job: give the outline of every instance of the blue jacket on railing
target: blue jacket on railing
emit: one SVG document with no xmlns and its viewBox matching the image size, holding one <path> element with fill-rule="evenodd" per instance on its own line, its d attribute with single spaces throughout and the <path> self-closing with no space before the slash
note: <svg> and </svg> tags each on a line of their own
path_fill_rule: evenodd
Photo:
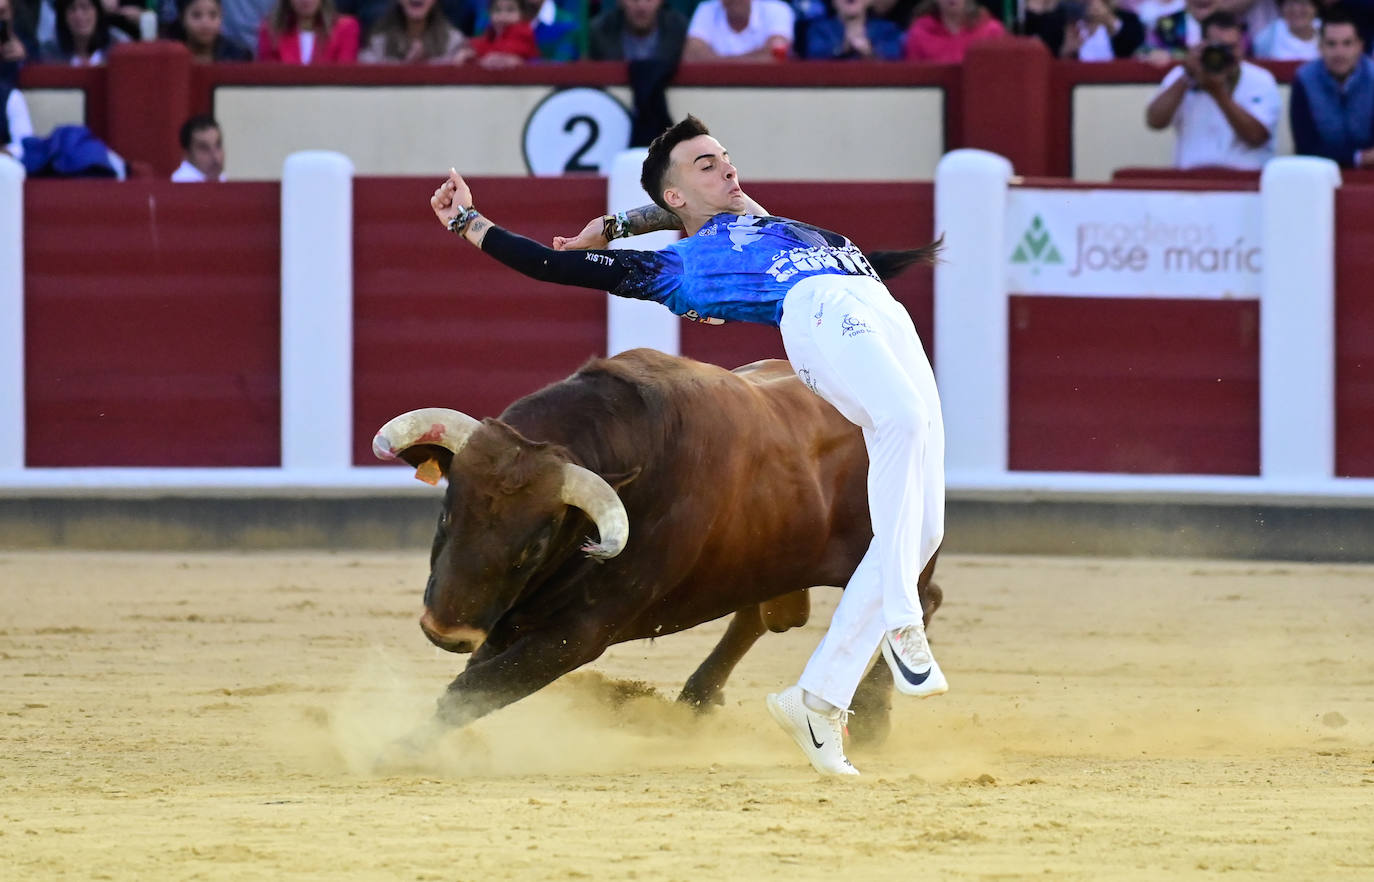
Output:
<svg viewBox="0 0 1374 882">
<path fill-rule="evenodd" d="M 1344 83 L 1338 83 L 1319 58 L 1300 66 L 1294 78 L 1290 96 L 1290 121 L 1296 154 L 1328 157 L 1343 167 L 1353 167 L 1358 151 L 1374 146 L 1374 61 L 1361 55 L 1355 69 Z"/>
</svg>

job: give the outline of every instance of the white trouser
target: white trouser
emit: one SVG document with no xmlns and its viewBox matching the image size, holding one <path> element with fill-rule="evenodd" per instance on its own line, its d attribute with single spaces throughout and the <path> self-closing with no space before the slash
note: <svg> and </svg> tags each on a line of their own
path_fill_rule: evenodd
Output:
<svg viewBox="0 0 1374 882">
<path fill-rule="evenodd" d="M 870 461 L 867 485 L 874 538 L 846 587 L 828 630 L 799 679 L 803 689 L 838 707 L 847 708 L 885 631 L 921 622 L 922 613 L 917 590 L 918 577 L 939 547 L 944 532 L 944 429 L 933 371 L 908 313 L 879 281 L 860 276 L 822 275 L 801 280 L 786 294 L 780 328 L 787 356 L 803 382 L 862 429 Z"/>
</svg>

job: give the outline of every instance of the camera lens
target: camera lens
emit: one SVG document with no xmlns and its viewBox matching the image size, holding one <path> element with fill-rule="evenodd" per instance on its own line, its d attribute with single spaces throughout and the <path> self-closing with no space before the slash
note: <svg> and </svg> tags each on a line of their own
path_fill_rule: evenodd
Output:
<svg viewBox="0 0 1374 882">
<path fill-rule="evenodd" d="M 1209 44 L 1202 50 L 1199 61 L 1204 71 L 1213 74 L 1218 74 L 1227 70 L 1234 63 L 1234 54 L 1230 46 L 1226 44 Z"/>
</svg>

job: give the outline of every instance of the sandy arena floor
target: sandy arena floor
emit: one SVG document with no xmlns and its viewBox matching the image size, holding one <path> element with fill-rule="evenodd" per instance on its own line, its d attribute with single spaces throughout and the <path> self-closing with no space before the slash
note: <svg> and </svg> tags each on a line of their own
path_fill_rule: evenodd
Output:
<svg viewBox="0 0 1374 882">
<path fill-rule="evenodd" d="M 650 880 L 783 879 L 1374 879 L 1374 567 L 956 557 L 940 561 L 947 602 L 931 630 L 953 692 L 928 702 L 897 698 L 894 735 L 882 750 L 850 752 L 863 777 L 851 783 L 820 779 L 765 713 L 763 694 L 793 680 L 820 635 L 836 592 L 822 592 L 810 627 L 764 638 L 735 675 L 724 708 L 699 721 L 668 701 L 720 633 L 720 624 L 656 641 L 616 646 L 594 666 L 447 739 L 431 766 L 418 774 L 375 776 L 367 771 L 377 749 L 421 720 L 462 660 L 430 647 L 416 625 L 427 555 L 407 554 L 0 554 L 0 879 Z M 608 680 L 644 680 L 662 692 L 612 708 Z"/>
</svg>

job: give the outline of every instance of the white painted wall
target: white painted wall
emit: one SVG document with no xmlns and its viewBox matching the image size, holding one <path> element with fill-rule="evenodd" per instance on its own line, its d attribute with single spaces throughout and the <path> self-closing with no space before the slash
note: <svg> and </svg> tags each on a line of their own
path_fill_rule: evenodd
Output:
<svg viewBox="0 0 1374 882">
<path fill-rule="evenodd" d="M 521 143 L 524 124 L 539 102 L 555 90 L 549 86 L 483 86 L 325 87 L 220 87 L 215 90 L 215 113 L 226 137 L 226 174 L 233 180 L 277 179 L 286 156 L 300 150 L 334 150 L 350 156 L 359 175 L 433 175 L 453 166 L 472 176 L 526 175 Z M 933 87 L 899 87 L 875 89 L 695 87 L 669 89 L 667 102 L 674 115 L 697 114 L 728 146 L 744 180 L 930 180 L 944 148 L 944 91 Z M 629 107 L 628 89 L 607 90 Z"/>
</svg>

